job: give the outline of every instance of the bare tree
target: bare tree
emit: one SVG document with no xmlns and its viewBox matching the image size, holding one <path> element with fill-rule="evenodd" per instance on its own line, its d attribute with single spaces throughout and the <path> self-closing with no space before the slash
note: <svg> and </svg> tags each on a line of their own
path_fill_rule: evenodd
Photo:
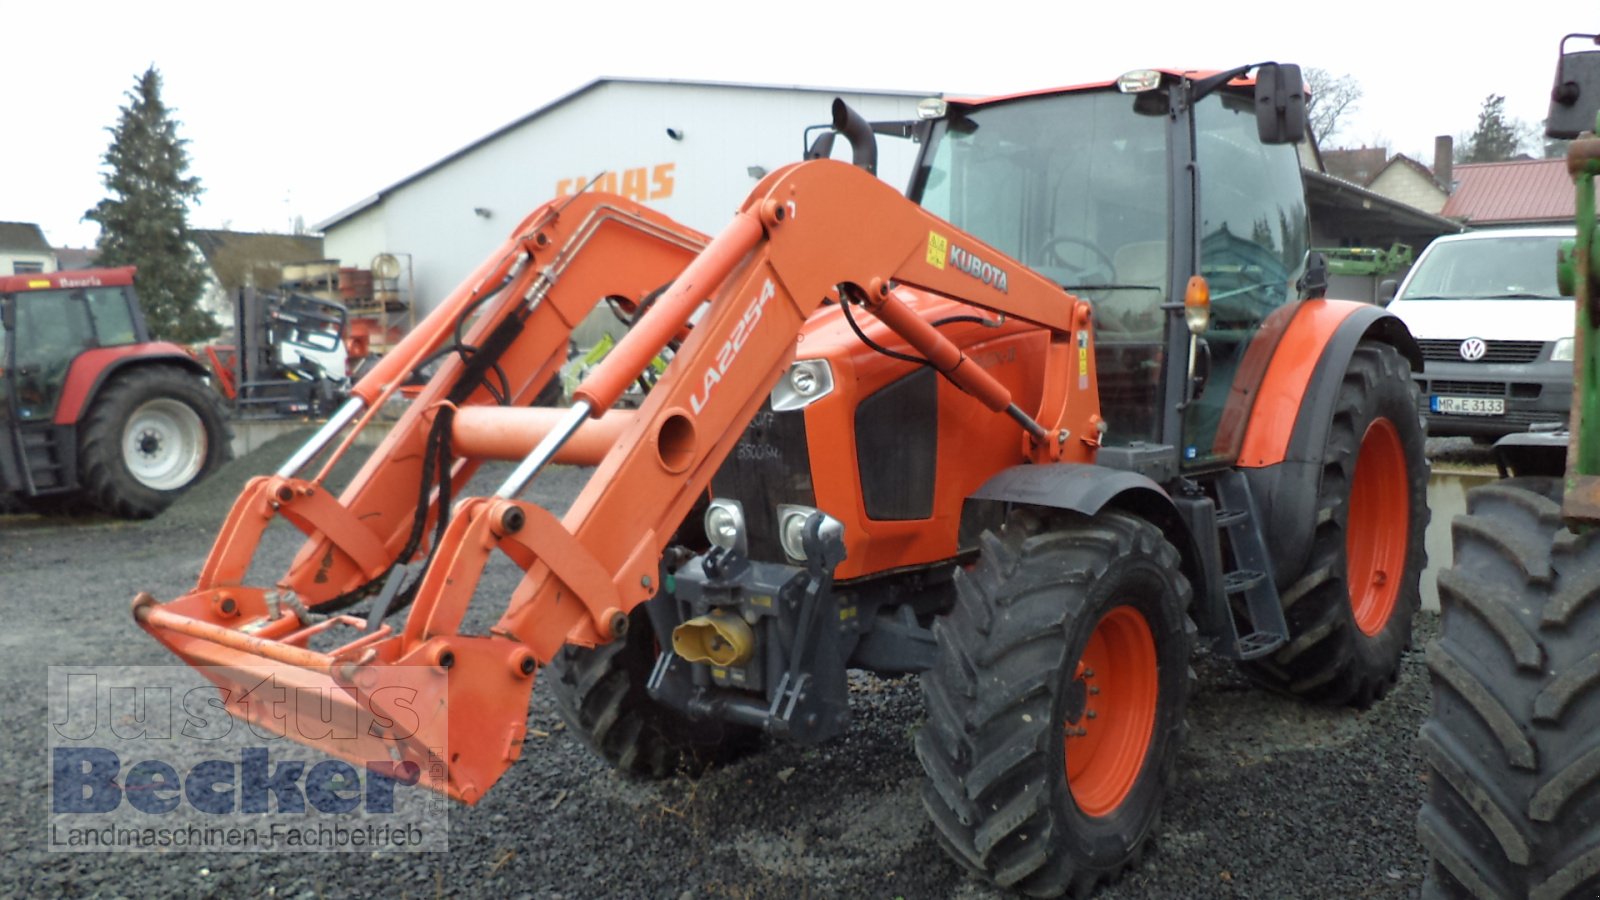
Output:
<svg viewBox="0 0 1600 900">
<path fill-rule="evenodd" d="M 1358 82 L 1350 75 L 1335 76 L 1327 70 L 1319 68 L 1306 68 L 1303 73 L 1308 86 L 1307 111 L 1314 135 L 1319 143 L 1328 143 L 1338 131 L 1345 116 L 1356 111 L 1363 92 Z"/>
</svg>

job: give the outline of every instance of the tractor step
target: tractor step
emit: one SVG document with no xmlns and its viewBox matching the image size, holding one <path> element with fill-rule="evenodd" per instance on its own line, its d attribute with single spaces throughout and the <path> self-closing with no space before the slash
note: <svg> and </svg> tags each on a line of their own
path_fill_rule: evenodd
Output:
<svg viewBox="0 0 1600 900">
<path fill-rule="evenodd" d="M 1244 593 L 1258 586 L 1266 577 L 1264 573 L 1258 571 L 1244 570 L 1236 570 L 1225 574 L 1224 581 L 1224 589 L 1227 594 L 1231 595 Z"/>
<path fill-rule="evenodd" d="M 1238 659 L 1256 659 L 1273 652 L 1288 640 L 1288 628 L 1272 571 L 1272 563 L 1260 526 L 1260 520 L 1247 478 L 1239 470 L 1228 470 L 1217 477 L 1215 484 L 1218 499 L 1222 506 L 1216 513 L 1218 533 L 1225 533 L 1232 558 L 1232 567 L 1224 571 L 1222 586 L 1233 615 L 1227 616 L 1228 624 L 1217 638 L 1220 652 Z M 1248 630 L 1241 634 L 1241 625 L 1248 625 Z"/>
<path fill-rule="evenodd" d="M 22 472 L 24 492 L 33 495 L 45 494 L 75 487 L 73 468 L 77 464 L 73 454 L 68 451 L 68 441 L 52 423 L 45 423 L 40 426 L 19 426 L 16 431 L 18 456 Z"/>
</svg>

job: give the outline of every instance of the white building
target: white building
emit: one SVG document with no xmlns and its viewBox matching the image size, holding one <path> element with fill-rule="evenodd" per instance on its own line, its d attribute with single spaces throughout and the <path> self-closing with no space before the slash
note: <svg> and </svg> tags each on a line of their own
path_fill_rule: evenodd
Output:
<svg viewBox="0 0 1600 900">
<path fill-rule="evenodd" d="M 57 268 L 57 259 L 39 227 L 35 223 L 0 222 L 0 276 L 55 272 Z"/>
<path fill-rule="evenodd" d="M 827 124 L 836 95 L 870 121 L 915 120 L 917 101 L 933 94 L 843 91 L 814 88 L 602 78 L 543 107 L 315 226 L 325 237 L 325 254 L 347 266 L 367 267 L 380 252 L 410 258 L 418 307 L 423 311 L 439 302 L 500 244 L 528 212 L 553 197 L 573 193 L 600 175 L 597 188 L 628 196 L 710 235 L 720 232 L 764 173 L 803 157 L 806 127 Z M 900 190 L 908 185 L 915 152 L 909 140 L 879 137 L 879 176 Z M 833 155 L 848 157 L 848 143 L 839 139 Z"/>
</svg>

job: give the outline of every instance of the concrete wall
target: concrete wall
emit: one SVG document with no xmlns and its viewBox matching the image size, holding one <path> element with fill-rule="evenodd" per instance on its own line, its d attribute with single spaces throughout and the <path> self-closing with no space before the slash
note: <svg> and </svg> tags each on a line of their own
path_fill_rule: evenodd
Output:
<svg viewBox="0 0 1600 900">
<path fill-rule="evenodd" d="M 365 268 L 379 252 L 411 254 L 419 308 L 429 309 L 459 284 L 533 208 L 557 195 L 571 193 L 603 170 L 615 173 L 613 182 L 602 186 L 637 199 L 691 227 L 714 234 L 724 226 L 759 179 L 749 173 L 751 166 L 771 170 L 802 157 L 804 127 L 829 121 L 833 91 L 666 83 L 604 82 L 389 193 L 376 204 L 326 230 L 326 256 Z M 918 96 L 842 94 L 868 120 L 913 119 Z M 911 142 L 880 137 L 880 176 L 902 191 L 910 178 L 915 149 Z M 839 140 L 835 156 L 848 156 L 848 144 Z"/>
</svg>

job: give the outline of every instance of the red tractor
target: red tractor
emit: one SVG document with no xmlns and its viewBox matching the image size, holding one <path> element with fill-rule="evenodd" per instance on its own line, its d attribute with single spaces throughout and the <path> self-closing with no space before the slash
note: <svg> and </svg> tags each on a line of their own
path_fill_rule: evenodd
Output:
<svg viewBox="0 0 1600 900">
<path fill-rule="evenodd" d="M 0 498 L 42 512 L 87 505 L 119 517 L 146 518 L 158 514 L 178 495 L 230 457 L 231 431 L 203 366 L 178 344 L 151 340 L 134 291 L 135 268 L 127 267 L 0 277 L 0 491 Z"/>
</svg>

